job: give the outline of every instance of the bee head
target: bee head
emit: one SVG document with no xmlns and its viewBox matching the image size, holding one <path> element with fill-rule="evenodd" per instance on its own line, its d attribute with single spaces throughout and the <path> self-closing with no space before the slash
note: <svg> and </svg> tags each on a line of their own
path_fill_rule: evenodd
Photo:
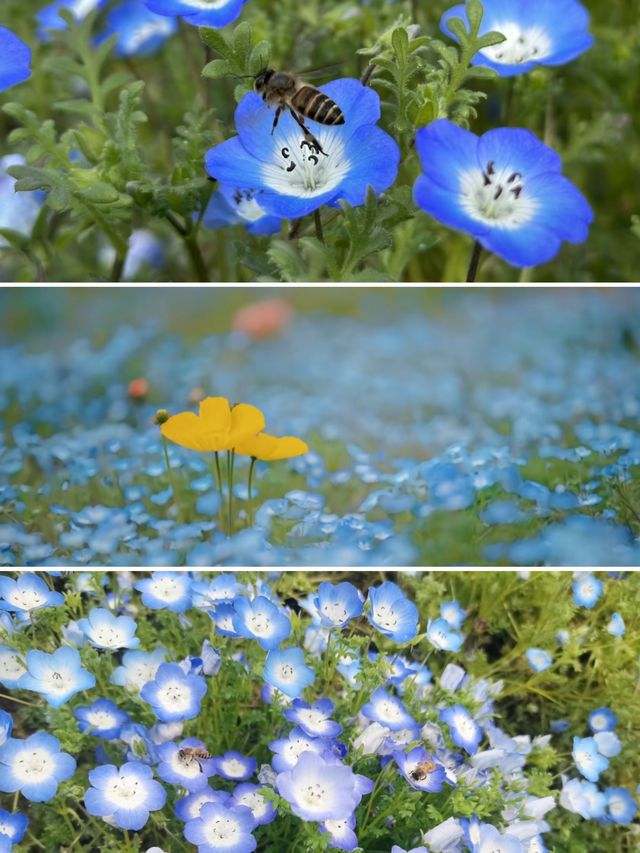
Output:
<svg viewBox="0 0 640 853">
<path fill-rule="evenodd" d="M 263 91 L 268 82 L 274 73 L 274 69 L 270 69 L 266 68 L 268 69 L 264 69 L 257 74 L 254 81 L 254 85 L 255 91 L 259 93 Z"/>
</svg>

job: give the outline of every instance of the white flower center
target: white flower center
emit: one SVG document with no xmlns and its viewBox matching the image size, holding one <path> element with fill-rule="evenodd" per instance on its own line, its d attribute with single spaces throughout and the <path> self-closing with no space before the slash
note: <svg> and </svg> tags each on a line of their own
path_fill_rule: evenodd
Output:
<svg viewBox="0 0 640 853">
<path fill-rule="evenodd" d="M 290 682 L 294 680 L 295 676 L 295 671 L 293 667 L 289 664 L 282 664 L 279 668 L 280 679 L 285 682 Z"/>
<path fill-rule="evenodd" d="M 169 603 L 177 601 L 182 597 L 184 590 L 183 585 L 178 583 L 174 579 L 168 578 L 155 579 L 151 587 L 153 594 L 159 599 Z"/>
<path fill-rule="evenodd" d="M 10 603 L 22 610 L 28 610 L 40 607 L 46 603 L 46 599 L 36 591 L 31 589 L 18 589 L 12 590 L 7 599 Z"/>
<path fill-rule="evenodd" d="M 393 609 L 384 605 L 379 605 L 374 612 L 374 620 L 384 628 L 389 629 L 395 629 L 398 625 L 398 619 L 397 615 Z"/>
<path fill-rule="evenodd" d="M 221 617 L 216 615 L 215 619 L 216 625 L 223 630 L 233 632 L 233 623 L 231 615 L 226 615 Z"/>
<path fill-rule="evenodd" d="M 274 150 L 275 162 L 263 164 L 262 176 L 266 186 L 277 192 L 302 198 L 312 198 L 328 192 L 339 186 L 349 172 L 351 164 L 347 158 L 344 145 L 337 133 L 322 130 L 316 135 L 325 153 L 318 152 L 312 143 L 303 138 L 302 131 L 297 129 L 289 132 L 287 136 L 280 136 Z"/>
<path fill-rule="evenodd" d="M 130 669 L 127 680 L 129 685 L 140 688 L 150 681 L 154 680 L 156 674 L 159 667 L 159 663 L 139 663 Z"/>
<path fill-rule="evenodd" d="M 164 685 L 160 693 L 160 698 L 163 703 L 174 711 L 183 712 L 189 709 L 191 702 L 191 692 L 185 685 L 180 682 L 170 682 Z"/>
<path fill-rule="evenodd" d="M 212 846 L 218 847 L 223 846 L 232 847 L 236 845 L 241 832 L 240 828 L 235 820 L 228 818 L 219 817 L 214 820 L 207 823 L 205 828 L 208 839 Z"/>
<path fill-rule="evenodd" d="M 117 724 L 116 720 L 113 714 L 107 711 L 92 711 L 87 714 L 87 720 L 90 724 L 92 726 L 100 730 L 111 728 Z"/>
<path fill-rule="evenodd" d="M 267 805 L 263 797 L 255 792 L 248 792 L 238 798 L 237 802 L 241 805 L 248 807 L 252 812 L 256 818 L 261 817 L 266 811 Z"/>
<path fill-rule="evenodd" d="M 17 652 L 8 651 L 0 652 L 0 679 L 14 680 L 18 678 L 28 670 L 19 662 L 19 656 Z"/>
<path fill-rule="evenodd" d="M 248 222 L 254 222 L 262 218 L 266 215 L 264 210 L 255 199 L 256 191 L 248 189 L 237 189 L 234 193 L 233 197 L 236 207 L 236 212 L 239 217 Z M 223 596 L 219 596 L 219 598 L 229 598 L 233 597 L 229 592 Z"/>
<path fill-rule="evenodd" d="M 221 764 L 223 771 L 228 775 L 232 777 L 238 777 L 243 776 L 246 772 L 246 766 L 236 758 L 226 760 Z"/>
<path fill-rule="evenodd" d="M 324 723 L 326 719 L 326 717 L 316 710 L 308 709 L 299 710 L 299 716 L 302 721 L 308 725 L 313 726 L 318 726 Z"/>
<path fill-rule="evenodd" d="M 54 693 L 62 693 L 67 691 L 75 682 L 72 673 L 62 667 L 57 669 L 50 669 L 41 679 L 45 684 L 48 692 Z"/>
<path fill-rule="evenodd" d="M 611 798 L 608 805 L 610 814 L 615 817 L 623 815 L 625 811 L 625 806 L 622 800 L 615 798 Z"/>
<path fill-rule="evenodd" d="M 38 783 L 46 780 L 52 775 L 54 767 L 51 758 L 51 754 L 43 748 L 31 749 L 27 748 L 17 753 L 14 759 L 12 767 L 14 773 L 22 783 Z"/>
<path fill-rule="evenodd" d="M 400 710 L 396 704 L 389 701 L 383 700 L 378 705 L 380 715 L 385 719 L 392 722 L 396 722 L 400 720 L 402 715 Z"/>
<path fill-rule="evenodd" d="M 492 25 L 491 29 L 503 34 L 506 40 L 499 44 L 488 47 L 481 51 L 485 56 L 496 63 L 516 65 L 542 60 L 551 53 L 552 42 L 545 30 L 537 25 L 524 30 L 517 22 L 505 22 Z"/>
<path fill-rule="evenodd" d="M 97 644 L 108 647 L 120 647 L 126 640 L 126 634 L 123 630 L 119 630 L 112 626 L 101 626 L 91 629 L 90 638 Z"/>
<path fill-rule="evenodd" d="M 97 6 L 99 0 L 75 0 L 71 7 L 71 10 L 78 19 L 82 19 Z"/>
<path fill-rule="evenodd" d="M 141 793 L 139 790 L 140 785 L 139 780 L 133 777 L 125 776 L 120 776 L 105 790 L 105 796 L 116 808 L 120 807 L 131 808 L 131 799 L 135 800 L 139 797 L 140 793 L 144 794 L 144 788 Z"/>
<path fill-rule="evenodd" d="M 470 217 L 493 227 L 508 230 L 518 229 L 533 218 L 538 208 L 538 202 L 527 194 L 522 174 L 513 170 L 510 166 L 502 167 L 496 165 L 494 161 L 489 161 L 482 172 L 476 169 L 460 172 L 459 176 L 462 207 Z"/>
<path fill-rule="evenodd" d="M 474 721 L 465 715 L 459 714 L 454 716 L 454 725 L 461 733 L 463 737 L 468 738 L 475 736 L 476 732 Z"/>
<path fill-rule="evenodd" d="M 284 750 L 286 756 L 292 764 L 296 763 L 302 753 L 311 749 L 312 747 L 309 741 L 299 738 L 288 742 Z"/>
<path fill-rule="evenodd" d="M 144 24 L 130 34 L 126 42 L 127 49 L 131 52 L 136 50 L 157 35 L 170 35 L 172 32 L 172 18 L 159 17 L 157 21 L 149 22 Z"/>
<path fill-rule="evenodd" d="M 303 787 L 301 793 L 301 799 L 310 807 L 316 806 L 322 803 L 326 796 L 326 790 L 320 782 L 314 782 Z"/>
<path fill-rule="evenodd" d="M 339 625 L 348 619 L 348 614 L 346 608 L 341 604 L 337 602 L 330 604 L 323 604 L 322 611 L 326 618 L 334 624 Z"/>
<path fill-rule="evenodd" d="M 272 624 L 270 619 L 265 614 L 259 613 L 254 613 L 247 619 L 248 626 L 256 636 L 265 637 L 269 636 L 272 632 Z"/>
<path fill-rule="evenodd" d="M 592 719 L 592 725 L 597 729 L 603 728 L 607 724 L 604 716 L 600 714 L 596 714 Z"/>
</svg>

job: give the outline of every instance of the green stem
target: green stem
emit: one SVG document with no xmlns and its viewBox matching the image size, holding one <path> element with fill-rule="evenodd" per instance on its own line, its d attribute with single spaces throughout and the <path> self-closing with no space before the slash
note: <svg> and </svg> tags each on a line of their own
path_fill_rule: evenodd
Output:
<svg viewBox="0 0 640 853">
<path fill-rule="evenodd" d="M 249 520 L 249 526 L 253 526 L 253 505 L 252 486 L 253 474 L 255 466 L 257 460 L 256 457 L 251 457 L 248 476 L 248 498 Z"/>
<path fill-rule="evenodd" d="M 235 450 L 227 451 L 227 477 L 228 499 L 228 522 L 229 536 L 233 535 L 234 531 L 233 506 L 233 471 L 235 459 Z"/>
<path fill-rule="evenodd" d="M 19 798 L 20 790 L 16 791 L 13 799 L 12 808 L 12 812 L 14 813 L 17 811 Z"/>
<path fill-rule="evenodd" d="M 466 283 L 472 283 L 476 281 L 477 274 L 482 250 L 482 247 L 478 241 L 475 241 L 466 278 Z"/>
<path fill-rule="evenodd" d="M 184 243 L 191 260 L 195 272 L 200 283 L 209 282 L 210 278 L 208 270 L 196 238 L 193 234 L 184 237 Z"/>
<path fill-rule="evenodd" d="M 168 450 L 168 443 L 164 436 L 162 436 L 163 449 L 166 467 L 170 484 L 173 494 L 173 499 L 177 509 L 178 515 L 178 519 L 181 520 L 182 513 L 181 512 L 181 503 L 179 491 L 171 468 Z"/>
<path fill-rule="evenodd" d="M 28 707 L 39 707 L 35 703 L 29 702 L 15 697 L 0 693 L 0 699 L 5 699 L 12 702 L 24 705 Z"/>
<path fill-rule="evenodd" d="M 217 484 L 220 499 L 219 522 L 220 530 L 224 529 L 222 523 L 224 498 L 223 491 L 222 476 L 219 456 L 219 452 L 215 450 L 214 454 L 215 466 L 215 477 Z"/>
<path fill-rule="evenodd" d="M 316 236 L 320 243 L 324 244 L 324 237 L 321 217 L 319 209 L 314 210 L 314 217 Z"/>
</svg>

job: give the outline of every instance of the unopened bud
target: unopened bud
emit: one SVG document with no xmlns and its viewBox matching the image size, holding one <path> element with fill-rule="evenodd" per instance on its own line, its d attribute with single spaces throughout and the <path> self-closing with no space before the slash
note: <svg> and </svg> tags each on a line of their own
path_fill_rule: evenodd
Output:
<svg viewBox="0 0 640 853">
<path fill-rule="evenodd" d="M 155 414 L 154 423 L 157 425 L 161 425 L 165 423 L 170 417 L 169 412 L 165 409 L 158 409 Z"/>
</svg>

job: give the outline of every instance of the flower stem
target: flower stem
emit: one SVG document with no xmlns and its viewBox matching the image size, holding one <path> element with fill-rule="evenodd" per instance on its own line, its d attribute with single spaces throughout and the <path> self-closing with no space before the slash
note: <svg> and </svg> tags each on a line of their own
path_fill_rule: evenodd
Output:
<svg viewBox="0 0 640 853">
<path fill-rule="evenodd" d="M 182 516 L 180 495 L 173 473 L 170 463 L 168 448 L 168 444 L 164 436 L 162 436 L 163 452 L 170 485 L 172 489 L 174 503 L 175 503 L 178 513 L 178 518 L 180 521 Z"/>
<path fill-rule="evenodd" d="M 219 522 L 220 529 L 222 529 L 221 519 L 222 521 L 224 497 L 223 492 L 222 476 L 219 456 L 219 452 L 215 450 L 214 454 L 215 466 L 214 465 L 215 473 L 215 477 L 217 484 L 220 499 Z"/>
<path fill-rule="evenodd" d="M 481 245 L 476 239 L 473 249 L 467 274 L 466 282 L 469 283 L 475 282 L 478 270 L 482 249 Z"/>
<path fill-rule="evenodd" d="M 13 799 L 12 808 L 12 812 L 14 813 L 17 811 L 19 798 L 20 790 L 16 791 Z"/>
<path fill-rule="evenodd" d="M 320 212 L 318 208 L 314 212 L 314 217 L 316 236 L 320 243 L 325 244 Z"/>
<path fill-rule="evenodd" d="M 253 474 L 255 466 L 257 459 L 256 457 L 251 457 L 248 476 L 248 502 L 249 526 L 251 527 L 253 524 L 253 503 L 252 488 Z"/>
<path fill-rule="evenodd" d="M 233 471 L 235 459 L 235 450 L 229 450 L 227 453 L 227 476 L 228 498 L 228 523 L 229 535 L 233 535 L 234 531 L 233 508 Z"/>
</svg>

